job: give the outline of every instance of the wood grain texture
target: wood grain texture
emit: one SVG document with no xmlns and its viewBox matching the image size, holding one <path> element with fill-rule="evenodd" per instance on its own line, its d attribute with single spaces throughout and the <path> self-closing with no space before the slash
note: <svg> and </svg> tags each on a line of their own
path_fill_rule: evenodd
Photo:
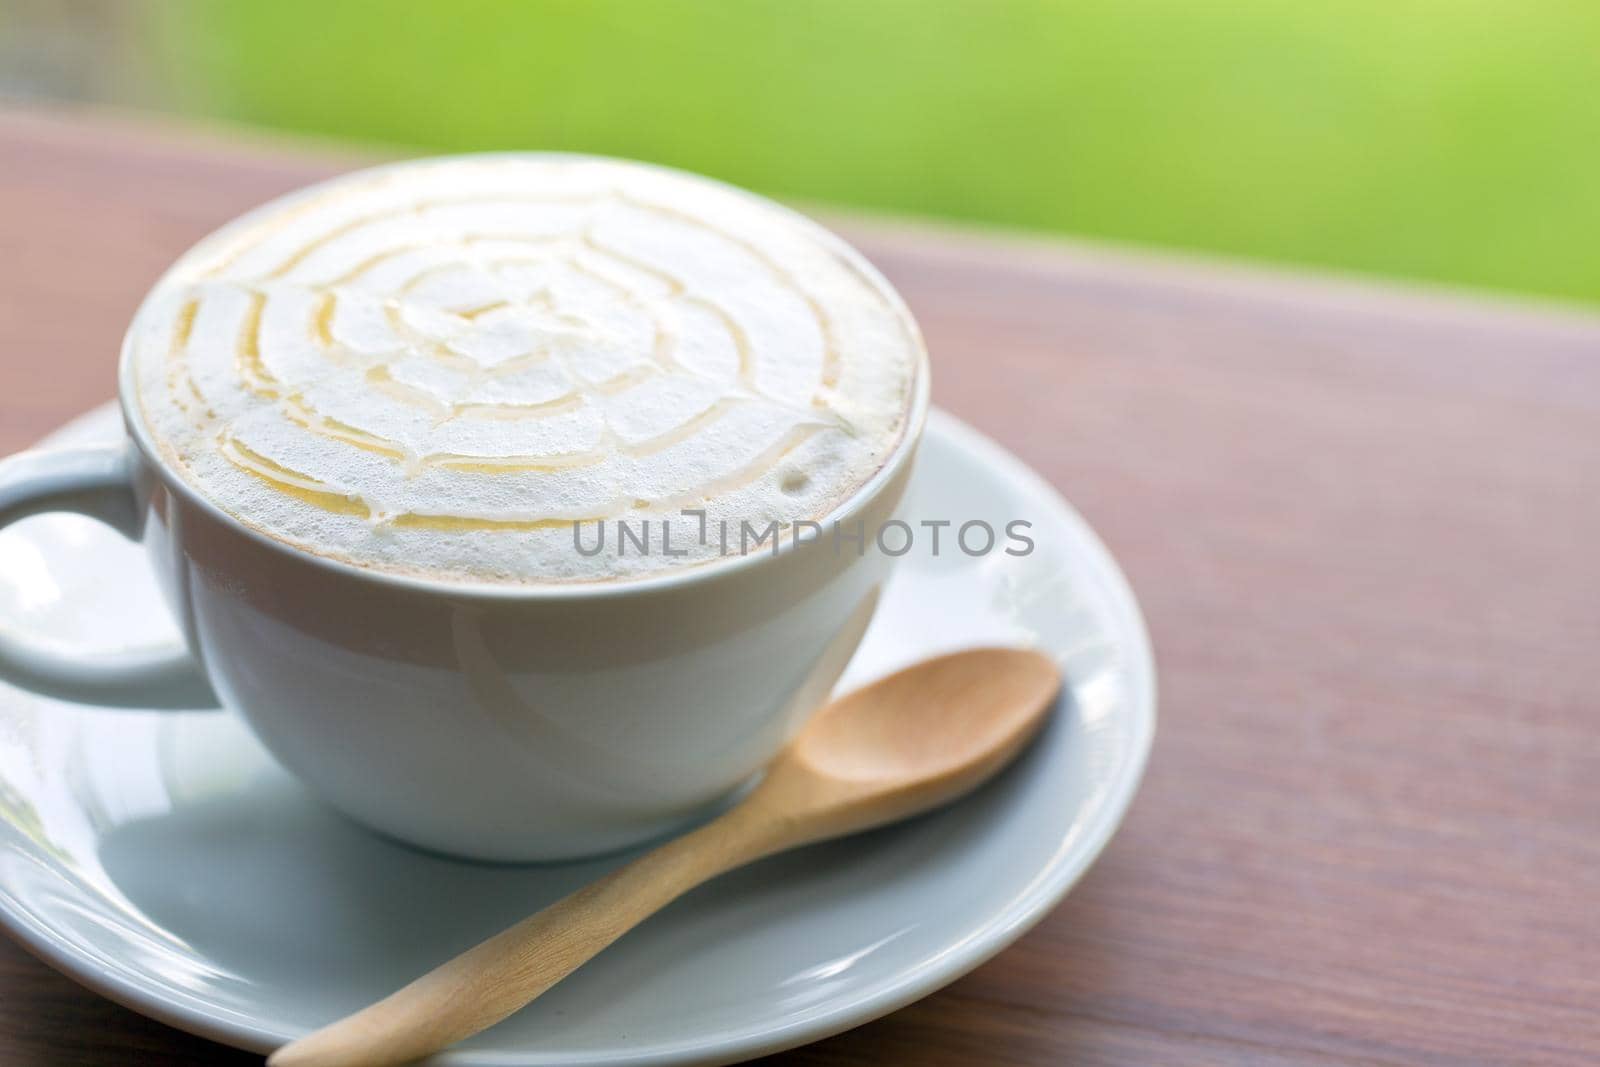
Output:
<svg viewBox="0 0 1600 1067">
<path fill-rule="evenodd" d="M 954 986 L 884 1020 L 772 1061 L 788 1065 L 1593 1063 L 1600 1059 L 1600 349 L 1600 317 L 1107 252 L 850 223 L 842 227 L 902 290 L 924 326 L 934 358 L 935 398 L 1039 468 L 1087 515 L 1125 566 L 1149 617 L 1162 677 L 1161 729 L 1145 786 L 1124 829 L 1069 899 L 1021 942 Z M 259 200 L 338 169 L 338 161 L 111 123 L 19 115 L 0 119 L 0 451 L 12 451 L 112 393 L 118 338 L 139 296 L 182 247 Z M 9 943 L 0 943 L 0 1063 L 245 1063 L 253 1060 L 166 1029 L 81 991 Z"/>
</svg>

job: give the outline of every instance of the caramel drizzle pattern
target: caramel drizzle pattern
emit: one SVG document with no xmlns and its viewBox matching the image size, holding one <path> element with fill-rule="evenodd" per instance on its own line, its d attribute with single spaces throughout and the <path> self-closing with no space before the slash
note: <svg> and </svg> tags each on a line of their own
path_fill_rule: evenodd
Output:
<svg viewBox="0 0 1600 1067">
<path fill-rule="evenodd" d="M 816 321 L 824 339 L 824 363 L 821 379 L 822 389 L 831 389 L 837 385 L 840 361 L 832 321 L 820 303 L 789 272 L 755 244 L 736 235 L 722 231 L 691 214 L 614 190 L 610 193 L 579 196 L 486 195 L 435 199 L 361 216 L 343 223 L 292 253 L 265 276 L 265 280 L 281 279 L 333 241 L 374 224 L 447 207 L 502 203 L 544 205 L 555 203 L 596 204 L 608 198 L 710 231 L 718 237 L 738 247 L 764 265 L 783 284 L 802 298 Z M 332 196 L 298 205 L 289 215 L 278 218 L 277 225 L 267 224 L 255 240 L 244 240 L 205 274 L 209 277 L 219 277 L 238 260 L 282 229 L 282 223 L 321 207 Z M 327 285 L 343 284 L 384 260 L 422 246 L 410 246 L 378 253 Z M 611 254 L 637 268 L 663 276 L 681 293 L 682 283 L 649 266 L 610 250 Z M 467 242 L 498 238 L 469 234 Z M 555 236 L 537 235 L 534 240 L 560 240 Z M 825 400 L 820 392 L 814 403 L 825 407 Z"/>
<path fill-rule="evenodd" d="M 409 512 L 383 515 L 355 493 L 340 490 L 336 486 L 283 465 L 249 448 L 224 429 L 217 436 L 218 451 L 232 464 L 283 493 L 325 511 L 359 517 L 371 522 L 382 522 L 397 527 L 462 532 L 478 530 L 528 530 L 568 528 L 576 524 L 618 517 L 630 509 L 650 508 L 648 501 L 634 501 L 628 506 L 616 503 L 582 518 L 507 519 L 478 516 L 450 516 Z M 821 424 L 799 425 L 740 468 L 695 490 L 660 501 L 656 506 L 669 509 L 709 502 L 716 495 L 742 487 L 766 473 L 822 429 Z"/>
<path fill-rule="evenodd" d="M 237 375 L 246 388 L 266 399 L 280 399 L 285 416 L 314 433 L 399 461 L 410 474 L 425 464 L 481 473 L 548 472 L 601 463 L 613 452 L 642 458 L 687 440 L 749 398 L 728 396 L 663 434 L 632 444 L 619 443 L 607 426 L 602 450 L 539 456 L 483 457 L 444 453 L 415 457 L 393 442 L 315 411 L 300 392 L 286 397 L 262 359 L 260 333 L 267 292 L 251 288 L 237 351 Z M 306 503 L 331 511 L 399 525 L 437 529 L 535 529 L 569 525 L 586 519 L 502 519 L 411 514 L 383 516 L 351 494 L 259 455 L 224 430 L 218 448 L 233 465 Z M 432 409 L 439 421 L 464 415 L 480 417 L 539 417 L 575 410 L 583 404 L 585 391 L 612 396 L 660 372 L 688 372 L 672 355 L 673 338 L 658 320 L 652 365 L 647 364 L 547 401 L 528 404 L 443 404 L 426 392 L 394 379 L 383 362 L 368 368 L 368 381 L 398 399 Z M 716 318 L 734 344 L 740 386 L 753 396 L 762 395 L 754 383 L 752 343 L 742 325 L 723 308 L 690 292 L 680 278 L 604 244 L 586 226 L 577 239 L 581 247 L 654 279 L 666 289 L 667 299 L 700 309 Z M 832 322 L 814 297 L 758 247 L 683 212 L 613 193 L 613 198 L 708 229 L 744 250 L 804 301 L 822 334 L 824 357 L 820 390 L 812 400 L 815 409 L 828 410 L 825 394 L 836 385 L 840 361 Z M 296 250 L 262 279 L 280 280 L 325 246 L 371 224 L 458 203 L 595 203 L 600 197 L 567 198 L 486 196 L 432 201 L 353 219 Z M 705 501 L 757 480 L 816 433 L 837 421 L 811 421 L 800 424 L 737 471 L 654 506 L 667 507 Z M 338 286 L 348 285 L 380 265 L 408 253 L 438 249 L 437 244 L 410 244 L 377 252 L 322 286 L 309 329 L 321 351 L 347 364 L 352 357 L 332 336 Z M 487 376 L 512 373 L 549 357 L 544 349 L 488 368 L 409 328 L 392 299 L 385 307 L 391 327 L 414 350 L 421 349 L 471 374 Z M 196 403 L 205 403 L 187 367 L 185 356 L 199 302 L 192 297 L 180 312 L 169 355 L 168 386 L 186 413 L 195 409 L 180 397 L 179 378 Z M 569 235 L 509 235 L 478 233 L 455 240 L 464 247 L 483 242 L 547 244 L 571 242 Z M 644 303 L 626 284 L 574 256 L 567 266 L 617 290 L 623 299 Z M 434 273 L 474 265 L 473 260 L 454 260 L 428 266 L 407 279 L 400 292 L 411 292 Z M 271 229 L 253 242 L 244 242 L 206 273 L 215 278 L 271 235 Z M 507 305 L 502 300 L 454 313 L 469 321 Z M 549 262 L 540 257 L 499 257 L 483 266 Z M 594 519 L 622 513 L 614 506 Z M 649 501 L 633 501 L 632 508 L 650 507 Z M 306 204 L 293 213 L 299 215 L 317 205 Z"/>
<path fill-rule="evenodd" d="M 218 449 L 230 463 L 261 480 L 278 491 L 325 511 L 359 517 L 371 522 L 382 521 L 392 526 L 452 531 L 483 530 L 487 529 L 526 530 L 568 527 L 575 523 L 596 520 L 606 516 L 578 519 L 512 519 L 435 515 L 408 512 L 395 515 L 383 515 L 356 494 L 342 491 L 330 484 L 282 465 L 246 446 L 225 430 L 217 438 Z"/>
<path fill-rule="evenodd" d="M 198 298 L 190 297 L 180 309 L 166 357 L 165 377 L 168 390 L 181 410 L 197 422 L 208 422 L 215 419 L 215 414 L 205 401 L 186 366 L 187 349 L 199 308 Z"/>
<path fill-rule="evenodd" d="M 711 229 L 719 236 L 742 249 L 762 263 L 785 285 L 803 299 L 820 328 L 823 339 L 824 362 L 821 377 L 821 389 L 812 401 L 815 406 L 826 407 L 827 403 L 824 392 L 836 387 L 839 375 L 840 357 L 831 319 L 817 300 L 787 271 L 754 244 L 736 235 L 716 230 L 692 215 L 677 209 L 640 200 L 618 192 L 618 199 L 635 207 L 678 219 L 689 224 Z"/>
</svg>

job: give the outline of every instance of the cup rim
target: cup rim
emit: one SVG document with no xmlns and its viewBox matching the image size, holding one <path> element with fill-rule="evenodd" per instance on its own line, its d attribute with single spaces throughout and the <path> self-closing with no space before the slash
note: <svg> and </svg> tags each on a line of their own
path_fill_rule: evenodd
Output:
<svg viewBox="0 0 1600 1067">
<path fill-rule="evenodd" d="M 460 599 L 561 601 L 651 594 L 728 578 L 789 556 L 801 547 L 793 539 L 779 540 L 776 550 L 721 556 L 640 576 L 598 580 L 502 582 L 443 579 L 368 566 L 318 554 L 271 535 L 222 508 L 176 471 L 153 441 L 138 404 L 132 344 L 136 327 L 147 313 L 151 301 L 177 265 L 207 243 L 220 242 L 270 212 L 277 211 L 355 173 L 377 173 L 421 162 L 506 158 L 592 160 L 641 166 L 714 184 L 745 197 L 753 197 L 801 222 L 829 247 L 879 287 L 903 319 L 917 346 L 912 384 L 901 435 L 876 471 L 817 521 L 824 524 L 844 522 L 868 508 L 912 460 L 926 424 L 930 403 L 929 359 L 922 331 L 897 290 L 865 256 L 827 227 L 792 208 L 717 179 L 651 163 L 585 153 L 507 151 L 414 157 L 341 173 L 277 196 L 247 211 L 205 235 L 178 256 L 141 299 L 121 342 L 117 377 L 119 406 L 131 441 L 168 491 L 259 545 L 334 574 L 406 590 Z"/>
</svg>

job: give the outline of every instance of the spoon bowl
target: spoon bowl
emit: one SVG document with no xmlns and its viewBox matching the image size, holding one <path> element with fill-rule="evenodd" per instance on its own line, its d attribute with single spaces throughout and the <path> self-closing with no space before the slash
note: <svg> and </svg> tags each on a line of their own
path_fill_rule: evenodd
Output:
<svg viewBox="0 0 1600 1067">
<path fill-rule="evenodd" d="M 268 1058 L 269 1067 L 379 1067 L 418 1059 L 498 1022 L 548 989 L 667 903 L 714 876 L 785 849 L 883 825 L 952 802 L 994 775 L 1022 749 L 1046 721 L 1061 683 L 1055 663 L 1037 652 L 1009 649 L 976 649 L 927 660 L 854 692 L 820 710 L 745 799 L 711 823 L 669 842 L 470 949 L 377 1003 L 285 1046 Z"/>
<path fill-rule="evenodd" d="M 813 819 L 830 810 L 829 836 L 862 830 L 942 805 L 968 792 L 1008 763 L 1043 725 L 1062 682 L 1054 662 L 1036 651 L 987 648 L 960 652 L 919 663 L 844 696 L 817 713 L 793 743 L 770 768 L 762 787 L 785 790 L 784 804 L 792 810 L 809 810 Z"/>
</svg>

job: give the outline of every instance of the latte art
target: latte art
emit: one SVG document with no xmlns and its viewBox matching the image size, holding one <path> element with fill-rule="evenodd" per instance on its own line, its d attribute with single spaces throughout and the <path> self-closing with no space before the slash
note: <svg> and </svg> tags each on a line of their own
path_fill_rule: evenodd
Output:
<svg viewBox="0 0 1600 1067">
<path fill-rule="evenodd" d="M 142 310 L 131 335 L 142 417 L 169 460 L 207 498 L 245 523 L 310 552 L 376 568 L 471 580 L 548 581 L 622 577 L 711 558 L 717 547 L 674 535 L 679 556 L 575 553 L 571 527 L 577 522 L 677 518 L 685 507 L 758 524 L 822 518 L 875 473 L 902 436 L 924 357 L 915 327 L 894 293 L 859 257 L 814 225 L 773 204 L 708 181 L 641 165 L 572 157 L 511 156 L 420 162 L 353 175 L 280 202 L 201 243 L 168 273 Z"/>
</svg>

